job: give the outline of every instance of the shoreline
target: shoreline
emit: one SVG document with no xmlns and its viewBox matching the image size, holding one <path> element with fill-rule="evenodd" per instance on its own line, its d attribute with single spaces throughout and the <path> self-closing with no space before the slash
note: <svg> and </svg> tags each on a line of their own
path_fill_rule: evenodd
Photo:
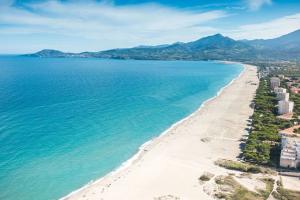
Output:
<svg viewBox="0 0 300 200">
<path fill-rule="evenodd" d="M 95 180 L 91 180 L 90 182 L 78 189 L 73 191 L 65 196 L 60 198 L 60 200 L 75 199 L 81 199 L 78 195 L 91 187 L 102 183 L 103 185 L 110 186 L 112 182 L 114 182 L 122 176 L 119 174 L 125 173 L 132 167 L 137 163 L 142 160 L 145 154 L 150 151 L 166 137 L 171 134 L 173 134 L 172 132 L 175 128 L 175 130 L 186 122 L 194 117 L 200 112 L 209 104 L 223 94 L 226 89 L 228 88 L 245 74 L 247 69 L 250 65 L 240 63 L 232 62 L 222 61 L 222 63 L 227 64 L 238 64 L 242 65 L 243 69 L 240 73 L 227 84 L 218 90 L 217 94 L 210 98 L 204 101 L 197 109 L 187 116 L 173 124 L 168 128 L 157 136 L 147 141 L 140 146 L 135 154 L 125 161 L 118 167 L 102 177 Z M 108 184 L 104 184 L 107 180 Z M 119 177 L 117 178 L 114 177 L 119 175 Z M 250 67 L 255 67 L 254 65 Z"/>
</svg>

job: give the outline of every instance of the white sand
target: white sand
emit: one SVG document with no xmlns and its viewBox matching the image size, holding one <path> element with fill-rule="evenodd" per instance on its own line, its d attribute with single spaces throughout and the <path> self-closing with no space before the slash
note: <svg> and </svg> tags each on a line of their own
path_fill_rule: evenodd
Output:
<svg viewBox="0 0 300 200">
<path fill-rule="evenodd" d="M 294 190 L 299 191 L 300 187 L 300 179 L 297 177 L 291 177 L 285 176 L 281 176 L 282 180 L 283 187 L 286 189 Z"/>
<path fill-rule="evenodd" d="M 211 199 L 204 191 L 198 180 L 204 171 L 210 172 L 214 174 L 226 173 L 225 169 L 215 166 L 214 161 L 220 158 L 236 159 L 240 152 L 240 140 L 246 133 L 247 121 L 254 111 L 249 106 L 255 94 L 255 91 L 258 85 L 258 79 L 256 75 L 256 68 L 245 64 L 245 71 L 229 86 L 225 88 L 219 96 L 208 102 L 203 107 L 175 126 L 168 130 L 166 134 L 155 139 L 145 149 L 131 165 L 125 167 L 117 172 L 110 174 L 99 180 L 64 198 L 67 199 L 120 200 L 152 200 L 161 196 L 169 196 L 165 199 L 172 199 L 170 195 L 178 197 L 182 200 Z"/>
</svg>

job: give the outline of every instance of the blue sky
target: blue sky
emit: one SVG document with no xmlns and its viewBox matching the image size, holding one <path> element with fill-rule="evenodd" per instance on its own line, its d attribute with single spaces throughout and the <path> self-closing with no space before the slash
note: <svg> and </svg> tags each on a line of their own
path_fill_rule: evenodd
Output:
<svg viewBox="0 0 300 200">
<path fill-rule="evenodd" d="M 0 0 L 0 53 L 28 53 L 47 48 L 71 52 L 96 51 L 113 48 L 130 47 L 141 45 L 152 45 L 170 43 L 181 41 L 185 42 L 195 40 L 202 37 L 218 33 L 237 39 L 254 39 L 261 38 L 266 39 L 280 36 L 300 28 L 300 0 L 220 0 L 216 1 L 186 0 L 104 0 L 100 1 L 92 0 Z"/>
</svg>

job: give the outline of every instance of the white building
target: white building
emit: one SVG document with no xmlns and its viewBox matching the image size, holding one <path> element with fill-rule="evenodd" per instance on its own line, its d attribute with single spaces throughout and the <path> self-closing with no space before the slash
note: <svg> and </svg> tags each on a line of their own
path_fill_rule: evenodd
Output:
<svg viewBox="0 0 300 200">
<path fill-rule="evenodd" d="M 278 114 L 283 115 L 283 114 L 292 113 L 293 111 L 294 106 L 294 102 L 290 101 L 282 100 L 278 102 Z"/>
<path fill-rule="evenodd" d="M 300 167 L 300 138 L 298 134 L 296 134 L 293 132 L 294 130 L 299 128 L 300 126 L 298 125 L 299 126 L 292 127 L 288 129 L 286 129 L 280 132 L 281 136 L 282 136 L 281 141 L 281 146 L 280 165 L 281 167 L 294 168 Z"/>
<path fill-rule="evenodd" d="M 284 88 L 280 87 L 276 87 L 275 89 L 274 87 L 274 91 L 276 94 L 281 93 L 285 93 L 288 91 Z"/>
<path fill-rule="evenodd" d="M 270 79 L 271 89 L 273 90 L 278 87 L 280 86 L 280 79 L 277 77 L 273 77 Z"/>
<path fill-rule="evenodd" d="M 279 92 L 278 94 L 277 92 L 276 99 L 279 101 L 289 101 L 289 93 L 283 92 Z"/>
<path fill-rule="evenodd" d="M 286 146 L 281 150 L 280 161 L 280 165 L 281 167 L 292 168 L 297 168 L 299 166 L 300 162 L 299 153 L 297 155 L 296 147 L 294 145 L 290 144 Z M 298 148 L 299 150 L 299 147 Z"/>
</svg>

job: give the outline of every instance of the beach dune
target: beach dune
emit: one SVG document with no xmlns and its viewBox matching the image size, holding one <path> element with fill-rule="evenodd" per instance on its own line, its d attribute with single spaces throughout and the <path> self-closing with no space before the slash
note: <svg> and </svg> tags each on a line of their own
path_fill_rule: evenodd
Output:
<svg viewBox="0 0 300 200">
<path fill-rule="evenodd" d="M 106 176 L 65 197 L 64 199 L 101 200 L 125 200 L 184 199 L 188 200 L 211 199 L 209 192 L 205 192 L 199 182 L 199 177 L 205 172 L 209 172 L 213 174 L 219 174 L 226 173 L 225 170 L 213 164 L 219 158 L 237 159 L 240 153 L 240 139 L 245 135 L 249 117 L 252 115 L 253 111 L 250 106 L 258 86 L 257 72 L 256 67 L 244 64 L 245 68 L 241 75 L 225 88 L 220 93 L 217 97 L 205 103 L 205 105 L 185 119 L 175 125 L 159 137 L 155 139 L 149 144 L 143 146 L 140 152 L 130 164 L 117 171 Z"/>
</svg>

